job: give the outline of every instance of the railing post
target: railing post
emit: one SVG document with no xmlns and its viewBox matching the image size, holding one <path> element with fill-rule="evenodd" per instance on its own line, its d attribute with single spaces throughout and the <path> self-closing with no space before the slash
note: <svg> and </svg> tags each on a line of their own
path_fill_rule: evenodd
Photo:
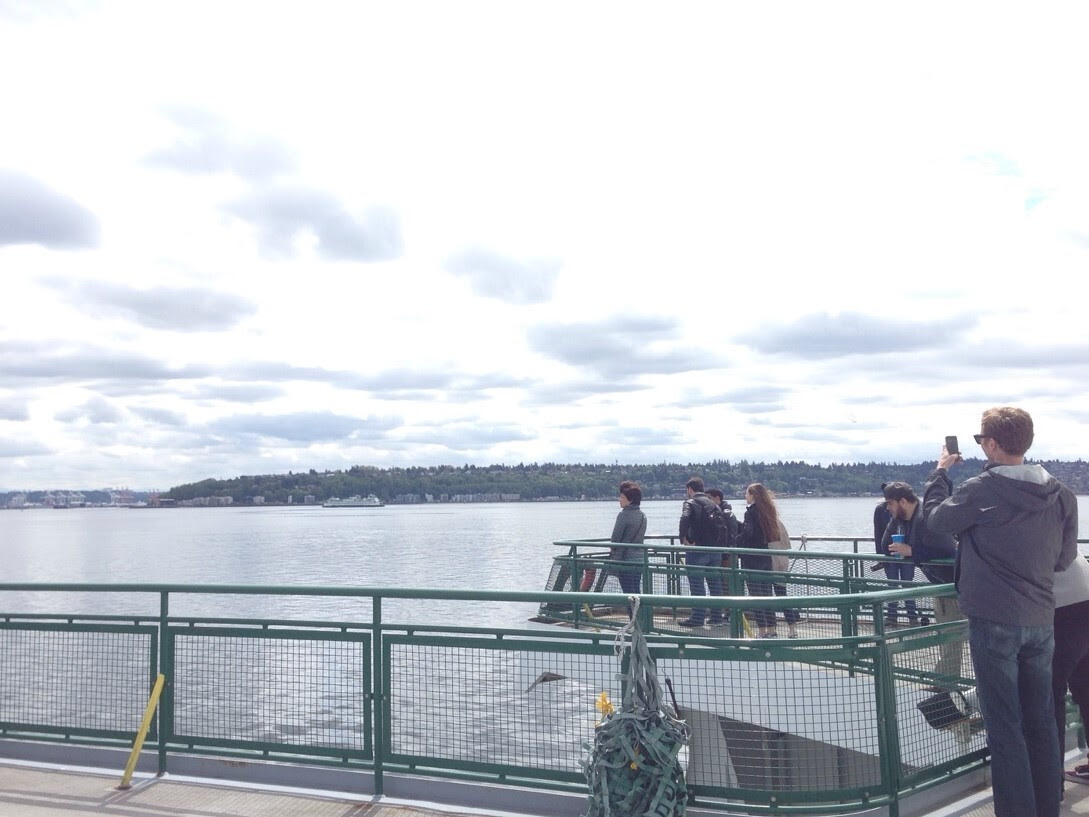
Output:
<svg viewBox="0 0 1089 817">
<path fill-rule="evenodd" d="M 875 668 L 875 697 L 877 720 L 878 741 L 882 773 L 890 800 L 888 807 L 889 817 L 898 817 L 901 770 L 901 761 L 896 697 L 892 663 L 886 635 L 883 630 L 878 633 L 878 658 Z M 883 620 L 881 603 L 877 603 L 872 610 L 875 620 L 875 631 Z"/>
<path fill-rule="evenodd" d="M 571 570 L 572 576 L 572 592 L 581 591 L 582 571 L 577 553 L 572 554 L 572 566 Z M 574 628 L 578 629 L 582 611 L 582 605 L 578 603 L 574 603 L 572 610 Z"/>
<path fill-rule="evenodd" d="M 728 595 L 735 596 L 741 596 L 745 595 L 740 569 L 740 558 L 738 554 L 731 553 L 727 576 L 728 586 Z M 736 607 L 731 610 L 730 619 L 730 634 L 732 638 L 741 638 L 744 634 L 744 620 L 745 612 L 743 607 Z"/>
<path fill-rule="evenodd" d="M 375 594 L 372 598 L 372 657 L 373 655 L 371 706 L 372 706 L 374 795 L 383 796 L 383 776 L 384 756 L 387 750 L 385 736 L 387 719 L 385 710 L 389 702 L 389 694 L 385 687 L 386 682 L 383 670 L 383 645 L 381 615 L 381 595 Z"/>
<path fill-rule="evenodd" d="M 158 775 L 162 777 L 167 771 L 167 752 L 166 745 L 174 730 L 175 675 L 173 639 L 169 637 L 169 591 L 160 591 L 160 613 L 159 617 L 160 661 L 159 673 L 166 678 L 160 701 L 158 731 Z"/>
<path fill-rule="evenodd" d="M 667 564 L 669 568 L 667 571 L 667 594 L 672 595 L 680 595 L 680 557 L 678 552 L 670 550 L 667 555 Z M 675 537 L 669 536 L 669 546 L 672 547 L 676 544 Z"/>
</svg>

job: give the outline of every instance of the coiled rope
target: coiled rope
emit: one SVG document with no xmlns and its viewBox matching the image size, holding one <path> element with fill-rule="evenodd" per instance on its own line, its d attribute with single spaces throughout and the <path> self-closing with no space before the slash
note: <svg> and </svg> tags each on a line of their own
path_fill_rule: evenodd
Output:
<svg viewBox="0 0 1089 817">
<path fill-rule="evenodd" d="M 602 693 L 603 718 L 596 729 L 593 743 L 585 742 L 583 746 L 587 753 L 581 762 L 589 784 L 589 808 L 585 817 L 682 817 L 686 811 L 687 789 L 679 754 L 689 737 L 689 726 L 663 708 L 662 691 L 657 678 L 656 667 L 638 622 L 639 598 L 631 596 L 632 611 L 629 623 L 616 636 L 615 653 L 619 658 L 628 653 L 627 671 L 620 676 L 624 679 L 624 696 L 620 711 L 613 711 Z"/>
</svg>

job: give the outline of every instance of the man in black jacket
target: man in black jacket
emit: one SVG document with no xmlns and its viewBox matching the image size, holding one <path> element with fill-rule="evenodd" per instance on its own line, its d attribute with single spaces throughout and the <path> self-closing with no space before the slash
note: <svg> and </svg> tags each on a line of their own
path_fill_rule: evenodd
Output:
<svg viewBox="0 0 1089 817">
<path fill-rule="evenodd" d="M 1056 817 L 1059 812 L 1061 762 L 1053 707 L 1052 674 L 1054 599 L 1054 573 L 1065 570 L 1077 555 L 1078 514 L 1075 495 L 1038 465 L 1025 464 L 1024 457 L 1033 440 L 1033 421 L 1025 410 L 1004 406 L 984 411 L 977 440 L 988 460 L 982 475 L 967 480 L 954 493 L 947 472 L 961 457 L 944 449 L 924 491 L 924 509 L 929 530 L 957 534 L 959 542 L 955 574 L 961 607 L 969 620 L 969 638 L 979 700 L 988 733 L 996 817 Z"/>
<path fill-rule="evenodd" d="M 921 502 L 909 484 L 900 481 L 883 484 L 882 489 L 892 521 L 883 534 L 881 549 L 893 556 L 899 556 L 917 565 L 931 583 L 940 584 L 952 583 L 954 578 L 953 560 L 956 555 L 956 540 L 949 533 L 938 533 L 928 529 Z M 963 641 L 959 639 L 942 645 L 934 672 L 937 677 L 934 691 L 957 689 L 960 685 L 963 654 Z M 956 595 L 934 597 L 934 613 L 937 624 L 964 619 Z M 895 529 L 905 535 L 905 543 L 894 543 L 890 540 Z"/>
<path fill-rule="evenodd" d="M 891 555 L 889 548 L 892 533 L 904 533 L 902 520 L 894 514 L 886 493 L 886 501 L 875 508 L 874 518 L 875 548 L 879 554 L 887 556 Z M 889 580 L 896 581 L 909 582 L 914 580 L 915 566 L 911 559 L 898 562 L 886 562 L 882 565 Z M 886 628 L 898 625 L 898 602 L 893 601 L 886 604 L 885 622 Z M 906 599 L 904 605 L 910 626 L 916 626 L 919 622 L 917 606 L 915 599 Z M 906 483 L 882 483 L 883 494 L 888 485 Z"/>
<path fill-rule="evenodd" d="M 686 484 L 686 498 L 683 505 L 679 525 L 679 536 L 681 544 L 699 548 L 718 546 L 713 530 L 704 522 L 717 506 L 704 492 L 703 478 L 693 476 Z M 723 596 L 723 572 L 721 566 L 722 556 L 720 552 L 697 549 L 684 553 L 691 596 L 703 596 L 707 593 L 713 596 Z M 681 626 L 691 628 L 703 627 L 710 611 L 709 623 L 715 626 L 725 621 L 721 608 L 712 610 L 693 607 L 689 618 L 677 623 Z"/>
</svg>

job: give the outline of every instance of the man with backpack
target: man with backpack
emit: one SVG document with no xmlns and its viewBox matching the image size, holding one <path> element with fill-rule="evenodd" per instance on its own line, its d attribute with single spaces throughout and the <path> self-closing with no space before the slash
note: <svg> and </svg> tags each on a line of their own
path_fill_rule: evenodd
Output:
<svg viewBox="0 0 1089 817">
<path fill-rule="evenodd" d="M 720 489 L 708 488 L 705 492 L 721 509 L 725 518 L 726 526 L 720 533 L 717 547 L 733 547 L 740 525 L 739 521 L 732 511 L 732 507 Z M 722 567 L 730 567 L 731 554 L 722 554 Z"/>
<path fill-rule="evenodd" d="M 728 536 L 728 522 L 721 508 L 705 493 L 703 479 L 694 476 L 686 484 L 686 495 L 680 519 L 679 536 L 681 544 L 698 548 L 684 553 L 691 596 L 722 596 L 723 592 L 722 553 L 700 549 L 718 547 Z M 705 620 L 713 626 L 725 623 L 722 609 L 693 608 L 688 618 L 678 622 L 679 626 L 690 628 L 703 627 Z"/>
</svg>

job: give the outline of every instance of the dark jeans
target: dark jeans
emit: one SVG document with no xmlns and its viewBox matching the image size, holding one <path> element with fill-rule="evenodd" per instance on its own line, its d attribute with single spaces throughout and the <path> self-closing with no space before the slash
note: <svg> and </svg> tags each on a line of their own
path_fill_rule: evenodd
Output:
<svg viewBox="0 0 1089 817">
<path fill-rule="evenodd" d="M 800 612 L 795 608 L 784 610 L 784 619 L 788 625 L 797 624 L 800 620 Z M 788 592 L 786 584 L 776 583 L 772 585 L 774 595 L 784 597 L 788 596 Z M 770 626 L 775 627 L 775 611 L 767 611 L 770 616 L 771 622 Z"/>
<path fill-rule="evenodd" d="M 639 594 L 641 582 L 641 565 L 633 566 L 629 566 L 625 565 L 614 570 L 622 590 L 627 595 Z"/>
<path fill-rule="evenodd" d="M 886 562 L 884 566 L 887 578 L 891 580 L 904 581 L 913 581 L 915 572 L 915 564 L 908 559 L 901 562 Z M 918 616 L 917 605 L 915 599 L 909 599 L 904 602 L 907 615 L 910 620 L 915 620 Z M 897 618 L 898 602 L 888 602 L 886 610 L 886 617 Z"/>
<path fill-rule="evenodd" d="M 1056 817 L 1059 813 L 1061 761 L 1055 727 L 1051 667 L 1054 646 L 1053 627 L 1025 627 L 1003 624 L 979 618 L 970 618 L 969 638 L 979 700 L 987 731 L 990 752 L 995 817 Z"/>
<path fill-rule="evenodd" d="M 775 628 L 775 614 L 774 610 L 760 609 L 750 611 L 759 628 Z M 771 583 L 764 581 L 746 581 L 749 596 L 771 596 L 773 592 Z"/>
<path fill-rule="evenodd" d="M 722 554 L 717 552 L 688 551 L 685 555 L 690 592 L 693 597 L 706 595 L 723 596 L 723 577 L 721 568 Z M 703 622 L 709 612 L 709 608 L 693 608 L 691 615 L 692 621 Z M 723 610 L 715 610 L 711 615 L 712 620 L 720 620 Z"/>
</svg>

